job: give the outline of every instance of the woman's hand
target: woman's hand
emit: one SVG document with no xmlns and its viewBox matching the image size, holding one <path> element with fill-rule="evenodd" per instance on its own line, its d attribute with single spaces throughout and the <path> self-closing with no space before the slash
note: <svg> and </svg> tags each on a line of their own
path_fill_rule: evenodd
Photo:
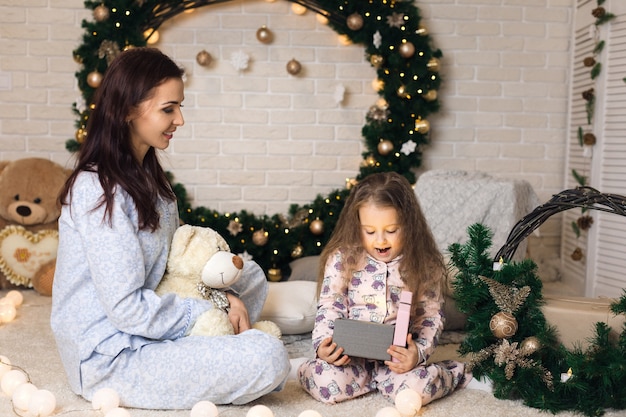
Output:
<svg viewBox="0 0 626 417">
<path fill-rule="evenodd" d="M 234 295 L 230 293 L 226 293 L 230 306 L 228 313 L 228 317 L 230 322 L 233 326 L 235 335 L 250 329 L 251 327 L 248 314 L 247 309 L 242 301 Z"/>
<path fill-rule="evenodd" d="M 317 352 L 317 356 L 321 359 L 332 365 L 337 366 L 344 366 L 350 363 L 350 358 L 346 355 L 343 354 L 344 349 L 342 347 L 338 347 L 336 343 L 332 341 L 332 337 L 328 337 L 322 341 L 318 347 Z"/>
<path fill-rule="evenodd" d="M 420 356 L 416 345 L 412 339 L 412 335 L 409 333 L 407 337 L 407 348 L 393 345 L 386 351 L 394 358 L 398 360 L 398 362 L 390 361 L 385 361 L 385 365 L 392 371 L 399 374 L 408 372 L 415 368 L 418 364 Z"/>
</svg>

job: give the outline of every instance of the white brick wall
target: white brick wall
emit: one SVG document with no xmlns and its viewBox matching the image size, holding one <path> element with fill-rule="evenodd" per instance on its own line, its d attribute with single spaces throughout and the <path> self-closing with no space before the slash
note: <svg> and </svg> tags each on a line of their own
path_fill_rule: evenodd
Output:
<svg viewBox="0 0 626 417">
<path fill-rule="evenodd" d="M 177 132 L 164 163 L 186 187 L 195 204 L 225 211 L 242 209 L 269 214 L 286 211 L 290 204 L 310 202 L 316 195 L 344 185 L 345 178 L 357 174 L 363 148 L 360 133 L 366 110 L 377 98 L 370 85 L 375 75 L 359 45 L 342 46 L 335 32 L 319 23 L 311 11 L 303 16 L 292 15 L 288 2 L 251 0 L 209 6 L 167 21 L 161 28 L 159 46 L 187 68 L 189 73 L 184 112 L 187 124 Z M 563 188 L 573 0 L 421 0 L 417 2 L 425 25 L 443 52 L 442 67 L 441 111 L 430 117 L 432 145 L 424 149 L 423 169 L 451 169 L 484 170 L 500 176 L 529 179 L 543 201 Z M 75 133 L 71 104 L 80 97 L 74 74 L 78 67 L 71 56 L 83 33 L 80 21 L 91 16 L 80 0 L 4 0 L 0 4 L 0 159 L 14 159 L 32 155 L 45 156 L 64 164 L 72 164 L 63 143 Z M 252 57 L 249 70 L 237 74 L 230 62 L 230 53 L 241 50 Z M 274 42 L 268 46 L 256 41 L 255 32 L 264 24 L 274 32 Z M 293 77 L 285 72 L 286 61 L 296 57 L 305 67 L 301 76 Z M 197 65 L 194 56 L 204 48 L 216 59 L 208 69 Z M 343 104 L 337 104 L 332 95 L 339 84 L 347 89 Z M 551 230 L 549 237 L 560 232 Z"/>
</svg>

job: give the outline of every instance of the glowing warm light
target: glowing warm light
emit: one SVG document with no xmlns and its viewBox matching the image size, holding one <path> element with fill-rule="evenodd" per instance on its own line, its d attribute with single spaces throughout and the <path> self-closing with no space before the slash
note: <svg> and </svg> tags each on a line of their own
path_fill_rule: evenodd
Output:
<svg viewBox="0 0 626 417">
<path fill-rule="evenodd" d="M 146 42 L 150 45 L 156 44 L 159 40 L 160 36 L 158 31 L 156 30 L 151 29 L 147 29 L 143 34 L 146 39 Z"/>
<path fill-rule="evenodd" d="M 382 90 L 384 87 L 384 82 L 381 80 L 377 78 L 373 80 L 371 84 L 373 90 L 377 92 Z"/>
<path fill-rule="evenodd" d="M 385 407 L 381 409 L 376 413 L 375 417 L 403 417 L 400 413 L 396 408 L 392 407 Z"/>
<path fill-rule="evenodd" d="M 320 413 L 314 410 L 306 410 L 304 411 L 297 416 L 299 417 L 324 417 Z"/>
<path fill-rule="evenodd" d="M 51 415 L 54 411 L 56 407 L 56 399 L 53 393 L 47 390 L 38 390 L 33 393 L 28 405 L 28 410 L 30 414 L 39 417 L 46 417 Z"/>
<path fill-rule="evenodd" d="M 274 417 L 274 413 L 267 407 L 259 404 L 254 406 L 247 412 L 246 417 Z"/>
<path fill-rule="evenodd" d="M 38 389 L 36 386 L 31 383 L 22 383 L 14 389 L 11 399 L 14 407 L 20 410 L 24 410 L 25 411 L 29 409 L 29 403 L 33 395 Z"/>
<path fill-rule="evenodd" d="M 22 305 L 23 301 L 23 296 L 21 292 L 16 290 L 11 290 L 6 294 L 4 298 L 5 298 L 12 301 L 15 307 L 18 307 Z"/>
<path fill-rule="evenodd" d="M 405 415 L 412 416 L 416 415 L 421 408 L 422 404 L 422 399 L 420 395 L 415 391 L 411 389 L 404 389 L 397 394 L 395 400 L 395 405 L 400 414 Z"/>
<path fill-rule="evenodd" d="M 16 317 L 17 311 L 15 307 L 11 301 L 2 304 L 0 304 L 0 323 L 8 323 L 12 321 Z"/>
<path fill-rule="evenodd" d="M 99 410 L 105 413 L 119 406 L 120 401 L 118 393 L 114 390 L 109 388 L 104 388 L 95 392 L 92 399 L 92 406 L 94 410 Z"/>
<path fill-rule="evenodd" d="M 0 386 L 2 390 L 7 396 L 11 397 L 18 386 L 24 383 L 28 382 L 28 378 L 26 374 L 21 371 L 16 369 L 12 369 L 5 373 L 0 381 Z"/>
<path fill-rule="evenodd" d="M 215 404 L 209 401 L 200 401 L 195 404 L 191 410 L 190 417 L 219 417 L 219 412 Z"/>
<path fill-rule="evenodd" d="M 4 374 L 12 369 L 11 362 L 6 356 L 0 355 L 0 380 L 1 380 Z"/>
<path fill-rule="evenodd" d="M 299 4 L 295 3 L 291 5 L 292 12 L 298 15 L 303 15 L 307 12 L 307 8 Z"/>
<path fill-rule="evenodd" d="M 328 24 L 328 18 L 325 16 L 321 14 L 317 14 L 316 17 L 317 21 L 321 24 L 326 25 Z"/>
</svg>

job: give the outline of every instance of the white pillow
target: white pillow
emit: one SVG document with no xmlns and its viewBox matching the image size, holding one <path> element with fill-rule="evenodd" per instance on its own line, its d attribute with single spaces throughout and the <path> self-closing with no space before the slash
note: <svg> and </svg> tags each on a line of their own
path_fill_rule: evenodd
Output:
<svg viewBox="0 0 626 417">
<path fill-rule="evenodd" d="M 269 289 L 267 298 L 264 306 L 262 310 L 260 320 L 267 320 L 272 321 L 277 324 L 283 334 L 299 334 L 311 332 L 313 330 L 317 308 L 317 283 L 309 281 L 297 281 L 269 282 Z"/>
</svg>

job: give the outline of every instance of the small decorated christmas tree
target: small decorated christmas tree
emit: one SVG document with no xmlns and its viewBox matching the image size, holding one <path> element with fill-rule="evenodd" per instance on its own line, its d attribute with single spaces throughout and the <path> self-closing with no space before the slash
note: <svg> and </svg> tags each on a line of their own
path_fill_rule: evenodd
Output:
<svg viewBox="0 0 626 417">
<path fill-rule="evenodd" d="M 457 271 L 453 285 L 459 309 L 468 315 L 466 330 L 467 334 L 459 349 L 460 353 L 468 358 L 468 364 L 476 378 L 487 377 L 493 382 L 494 396 L 505 399 L 521 399 L 525 405 L 553 412 L 572 410 L 591 416 L 603 415 L 605 408 L 625 409 L 626 403 L 626 327 L 617 341 L 609 338 L 610 330 L 606 324 L 597 322 L 595 339 L 586 351 L 579 348 L 569 351 L 559 342 L 557 330 L 548 324 L 541 310 L 543 303 L 541 279 L 536 275 L 536 264 L 531 260 L 507 263 L 502 259 L 493 262 L 487 252 L 493 243 L 491 230 L 480 224 L 468 227 L 469 239 L 466 244 L 450 244 L 451 262 Z M 626 309 L 626 292 L 619 302 L 612 304 L 612 313 L 623 314 Z"/>
</svg>

